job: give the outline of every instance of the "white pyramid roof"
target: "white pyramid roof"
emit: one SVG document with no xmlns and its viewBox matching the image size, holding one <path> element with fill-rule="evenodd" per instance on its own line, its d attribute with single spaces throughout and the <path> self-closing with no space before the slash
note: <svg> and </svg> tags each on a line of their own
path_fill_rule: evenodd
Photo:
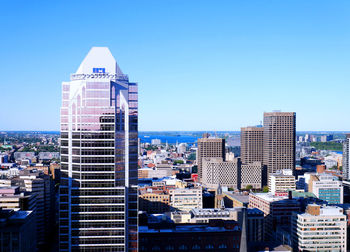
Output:
<svg viewBox="0 0 350 252">
<path fill-rule="evenodd" d="M 105 73 L 121 75 L 123 74 L 118 65 L 115 59 L 108 48 L 109 47 L 92 47 L 89 52 L 80 65 L 77 71 L 76 70 L 76 74 L 92 74 L 94 68 L 103 68 L 105 69 Z"/>
</svg>

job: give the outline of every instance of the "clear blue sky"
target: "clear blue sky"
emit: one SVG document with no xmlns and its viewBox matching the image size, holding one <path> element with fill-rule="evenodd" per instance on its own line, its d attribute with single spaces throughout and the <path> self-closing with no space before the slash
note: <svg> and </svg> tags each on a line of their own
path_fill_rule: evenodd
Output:
<svg viewBox="0 0 350 252">
<path fill-rule="evenodd" d="M 239 130 L 241 126 L 258 124 L 262 119 L 264 111 L 280 110 L 297 112 L 297 130 L 350 130 L 350 124 L 350 1 L 293 0 L 219 1 L 169 1 L 2 1 L 0 11 L 0 87 L 1 93 L 0 130 L 59 130 L 60 82 L 69 80 L 70 73 L 74 72 L 92 46 L 108 46 L 112 52 L 124 73 L 128 74 L 130 79 L 139 83 L 139 130 Z"/>
</svg>

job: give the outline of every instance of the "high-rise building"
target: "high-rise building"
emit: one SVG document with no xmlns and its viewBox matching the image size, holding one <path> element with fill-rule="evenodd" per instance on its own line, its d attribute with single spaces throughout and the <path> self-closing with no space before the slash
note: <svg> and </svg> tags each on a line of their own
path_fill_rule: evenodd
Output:
<svg viewBox="0 0 350 252">
<path fill-rule="evenodd" d="M 138 222 L 137 189 L 138 111 L 138 101 L 137 84 L 129 82 L 128 76 L 123 74 L 108 48 L 104 47 L 93 47 L 85 58 L 76 72 L 71 75 L 71 82 L 62 82 L 61 133 L 61 173 L 60 196 L 60 251 L 137 251 L 137 226 Z"/>
<path fill-rule="evenodd" d="M 335 206 L 322 206 L 314 204 L 309 204 L 307 207 L 306 212 L 301 214 L 293 213 L 292 230 L 292 234 L 293 238 L 292 241 L 295 251 L 347 251 L 347 220 L 342 208 Z"/>
<path fill-rule="evenodd" d="M 264 149 L 263 164 L 267 166 L 268 174 L 273 173 L 279 170 L 289 169 L 294 171 L 295 169 L 296 127 L 296 112 L 270 112 L 268 113 L 264 113 Z"/>
<path fill-rule="evenodd" d="M 207 134 L 203 135 L 203 138 L 198 139 L 197 159 L 198 171 L 198 175 L 201 180 L 202 177 L 202 168 L 203 158 L 209 158 L 213 157 L 222 158 L 224 162 L 225 160 L 225 139 L 217 138 L 211 138 Z"/>
<path fill-rule="evenodd" d="M 343 145 L 343 157 L 342 164 L 343 174 L 343 178 L 346 180 L 350 180 L 350 134 L 346 134 L 346 139 Z"/>
<path fill-rule="evenodd" d="M 242 127 L 241 130 L 241 160 L 243 164 L 246 164 L 256 162 L 263 162 L 263 138 L 264 128 L 260 126 L 255 126 L 257 127 Z"/>
</svg>

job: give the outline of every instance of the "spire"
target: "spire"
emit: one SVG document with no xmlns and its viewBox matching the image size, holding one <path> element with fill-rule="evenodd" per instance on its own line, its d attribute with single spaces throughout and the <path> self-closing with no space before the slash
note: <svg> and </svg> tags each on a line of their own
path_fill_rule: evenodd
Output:
<svg viewBox="0 0 350 252">
<path fill-rule="evenodd" d="M 247 241 L 246 226 L 246 213 L 247 209 L 245 208 L 243 208 L 243 212 L 242 225 L 241 235 L 240 248 L 240 252 L 244 252 L 248 251 L 247 245 Z"/>
</svg>

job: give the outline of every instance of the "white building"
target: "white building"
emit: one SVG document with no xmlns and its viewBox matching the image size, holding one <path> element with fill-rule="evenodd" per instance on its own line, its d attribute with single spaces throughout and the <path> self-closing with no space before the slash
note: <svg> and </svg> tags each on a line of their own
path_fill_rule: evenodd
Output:
<svg viewBox="0 0 350 252">
<path fill-rule="evenodd" d="M 338 180 L 338 178 L 329 174 L 320 174 L 318 175 L 314 175 L 310 177 L 309 184 L 309 192 L 311 192 L 315 194 L 318 198 L 326 201 L 330 204 L 343 204 L 343 189 L 342 182 Z"/>
<path fill-rule="evenodd" d="M 187 148 L 187 144 L 185 143 L 180 143 L 177 148 L 177 153 L 182 154 L 186 152 Z"/>
<path fill-rule="evenodd" d="M 277 173 L 276 173 L 269 175 L 269 181 L 268 185 L 269 187 L 269 191 L 273 194 L 286 192 L 290 190 L 295 190 L 296 188 L 295 178 L 292 174 L 292 170 L 282 170 Z"/>
<path fill-rule="evenodd" d="M 256 189 L 258 189 L 262 188 L 262 183 L 263 167 L 261 162 L 252 162 L 254 163 L 245 164 L 241 164 L 240 188 L 246 188 L 247 186 L 251 186 Z"/>
<path fill-rule="evenodd" d="M 160 145 L 161 144 L 161 140 L 159 139 L 152 139 L 151 142 L 152 145 Z"/>
<path fill-rule="evenodd" d="M 189 211 L 192 209 L 197 208 L 201 208 L 203 207 L 202 198 L 202 189 L 203 188 L 200 187 L 196 188 L 187 188 L 179 189 L 181 188 L 173 189 L 169 190 L 170 200 L 170 206 L 178 210 L 183 211 Z"/>
<path fill-rule="evenodd" d="M 346 251 L 347 243 L 347 226 L 346 215 L 344 215 L 342 208 L 334 206 L 321 206 L 313 204 L 309 204 L 307 208 L 306 212 L 302 214 L 294 214 L 292 225 L 293 245 L 294 249 L 300 251 Z"/>
<path fill-rule="evenodd" d="M 223 161 L 223 158 L 202 158 L 202 181 L 203 185 L 212 188 L 217 188 L 220 183 L 221 186 L 225 186 L 235 188 L 239 188 L 239 179 L 238 175 L 239 164 L 238 160 L 232 161 Z"/>
<path fill-rule="evenodd" d="M 129 77 L 122 72 L 113 56 L 107 47 L 93 47 L 83 61 L 76 72 L 70 75 L 70 82 L 62 82 L 61 131 L 61 174 L 59 212 L 59 241 L 60 251 L 89 251 L 93 250 L 104 251 L 137 251 L 138 209 L 137 205 L 138 185 L 138 161 L 137 157 L 138 149 L 138 98 L 137 83 L 129 82 Z"/>
</svg>

